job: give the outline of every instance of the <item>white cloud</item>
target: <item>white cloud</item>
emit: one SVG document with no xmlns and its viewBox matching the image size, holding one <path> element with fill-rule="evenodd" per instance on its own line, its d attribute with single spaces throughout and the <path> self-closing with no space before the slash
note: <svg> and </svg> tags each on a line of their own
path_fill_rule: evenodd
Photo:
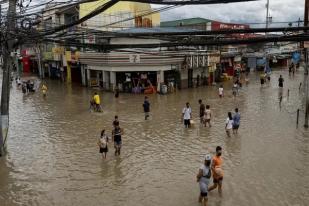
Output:
<svg viewBox="0 0 309 206">
<path fill-rule="evenodd" d="M 259 0 L 261 1 L 238 3 L 228 4 L 206 5 L 198 5 L 184 6 L 171 10 L 161 13 L 161 21 L 166 21 L 187 18 L 200 17 L 208 19 L 221 21 L 225 22 L 242 23 L 265 22 L 266 14 L 266 0 Z M 304 11 L 304 4 L 305 0 L 270 0 L 270 14 L 273 18 L 273 22 L 285 22 L 296 21 L 300 18 L 303 19 Z"/>
</svg>

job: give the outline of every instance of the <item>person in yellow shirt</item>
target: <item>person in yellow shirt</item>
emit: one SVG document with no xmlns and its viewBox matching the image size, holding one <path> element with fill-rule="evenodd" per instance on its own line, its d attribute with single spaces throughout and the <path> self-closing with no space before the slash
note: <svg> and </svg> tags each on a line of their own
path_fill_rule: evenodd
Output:
<svg viewBox="0 0 309 206">
<path fill-rule="evenodd" d="M 94 93 L 93 100 L 95 104 L 95 107 L 96 111 L 101 112 L 102 110 L 101 109 L 100 100 L 100 96 L 96 93 Z"/>
<path fill-rule="evenodd" d="M 47 91 L 48 89 L 46 85 L 44 84 L 46 83 L 43 83 L 42 88 L 41 88 L 43 96 L 46 97 Z"/>
</svg>

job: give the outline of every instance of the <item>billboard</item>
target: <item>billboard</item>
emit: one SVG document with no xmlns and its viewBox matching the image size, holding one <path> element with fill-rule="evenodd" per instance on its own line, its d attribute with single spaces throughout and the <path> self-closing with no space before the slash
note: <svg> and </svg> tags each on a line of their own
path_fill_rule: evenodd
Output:
<svg viewBox="0 0 309 206">
<path fill-rule="evenodd" d="M 250 27 L 251 26 L 244 24 L 238 24 L 226 23 L 215 21 L 214 20 L 211 24 L 211 30 L 213 31 L 228 30 L 232 30 L 249 29 Z M 225 35 L 227 36 L 237 38 L 246 38 L 255 37 L 254 35 L 250 34 L 228 34 L 230 35 Z"/>
<path fill-rule="evenodd" d="M 212 31 L 223 30 L 232 30 L 245 29 L 249 29 L 250 27 L 249 25 L 243 24 L 237 24 L 225 23 L 221 22 L 213 21 L 211 27 Z"/>
</svg>

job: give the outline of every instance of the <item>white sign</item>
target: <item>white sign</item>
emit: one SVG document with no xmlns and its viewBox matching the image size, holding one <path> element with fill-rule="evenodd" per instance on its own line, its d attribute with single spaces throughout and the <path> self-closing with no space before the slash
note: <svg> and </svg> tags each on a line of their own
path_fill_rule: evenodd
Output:
<svg viewBox="0 0 309 206">
<path fill-rule="evenodd" d="M 209 55 L 208 58 L 208 63 L 211 64 L 216 63 L 220 63 L 220 55 Z"/>
<path fill-rule="evenodd" d="M 242 56 L 237 56 L 235 57 L 234 58 L 234 62 L 240 62 L 242 58 L 240 57 Z"/>
<path fill-rule="evenodd" d="M 309 41 L 304 41 L 304 48 L 309 48 Z"/>
<path fill-rule="evenodd" d="M 130 54 L 129 57 L 130 63 L 140 63 L 140 55 L 138 54 Z"/>
</svg>

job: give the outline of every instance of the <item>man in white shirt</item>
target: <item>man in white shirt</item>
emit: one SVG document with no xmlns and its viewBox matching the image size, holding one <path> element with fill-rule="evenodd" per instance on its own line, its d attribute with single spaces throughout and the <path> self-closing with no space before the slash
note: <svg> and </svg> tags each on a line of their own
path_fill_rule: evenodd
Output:
<svg viewBox="0 0 309 206">
<path fill-rule="evenodd" d="M 224 91 L 222 84 L 219 88 L 219 97 L 222 98 L 223 96 L 223 89 Z"/>
<path fill-rule="evenodd" d="M 190 128 L 191 126 L 190 121 L 192 116 L 191 112 L 192 114 L 192 112 L 189 102 L 187 102 L 186 105 L 187 106 L 183 108 L 182 117 L 184 121 L 184 124 L 186 128 Z"/>
</svg>

